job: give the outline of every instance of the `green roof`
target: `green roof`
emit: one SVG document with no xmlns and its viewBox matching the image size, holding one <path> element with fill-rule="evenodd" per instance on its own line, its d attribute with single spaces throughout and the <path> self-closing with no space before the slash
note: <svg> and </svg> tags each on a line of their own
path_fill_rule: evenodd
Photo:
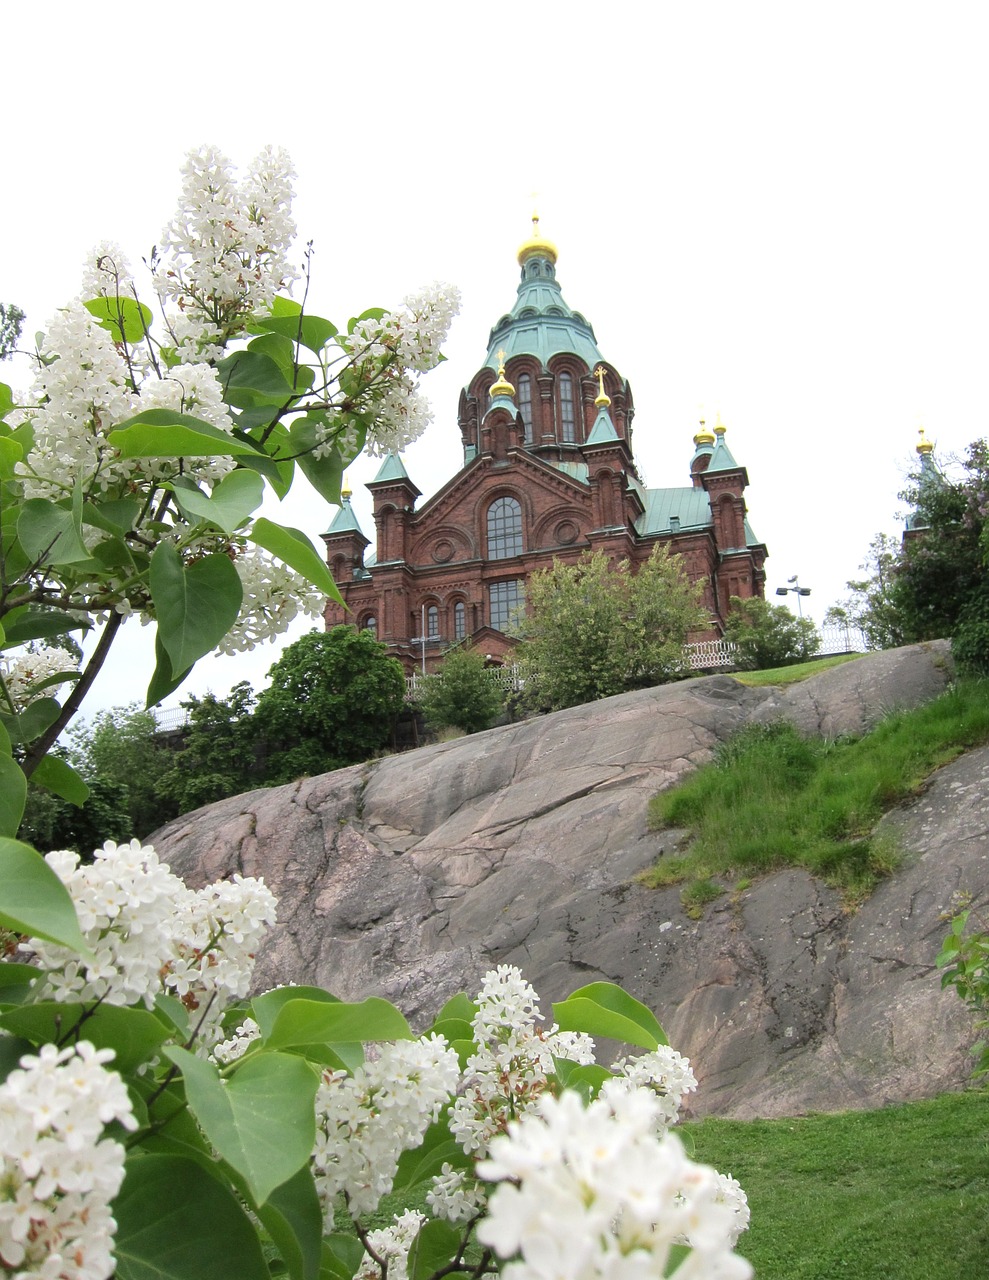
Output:
<svg viewBox="0 0 989 1280">
<path fill-rule="evenodd" d="M 328 529 L 325 536 L 336 534 L 355 532 L 364 537 L 352 508 L 349 498 L 344 497 L 341 504 Z"/>
<path fill-rule="evenodd" d="M 716 440 L 711 456 L 711 460 L 707 468 L 707 472 L 736 469 L 740 469 L 738 465 L 726 443 L 723 433 L 717 433 Z"/>
<path fill-rule="evenodd" d="M 378 472 L 371 483 L 376 483 L 384 481 L 406 480 L 410 479 L 403 463 L 399 455 L 390 451 L 385 458 Z"/>
<path fill-rule="evenodd" d="M 506 361 L 517 355 L 524 354 L 535 356 L 545 368 L 552 356 L 562 353 L 574 353 L 590 368 L 602 360 L 591 325 L 581 314 L 572 310 L 564 300 L 555 275 L 555 266 L 547 256 L 535 255 L 525 262 L 515 304 L 510 312 L 499 320 L 491 331 L 486 364 L 496 370 L 499 366 L 498 352 L 504 349 Z"/>
<path fill-rule="evenodd" d="M 705 490 L 691 487 L 647 489 L 640 491 L 646 510 L 636 523 L 636 531 L 641 536 L 668 534 L 677 531 L 671 522 L 677 520 L 680 532 L 709 527 L 713 524 L 709 497 Z"/>
<path fill-rule="evenodd" d="M 589 445 L 619 440 L 619 438 L 610 415 L 606 407 L 602 406 L 599 410 L 597 417 L 591 432 L 588 436 L 586 443 Z"/>
</svg>

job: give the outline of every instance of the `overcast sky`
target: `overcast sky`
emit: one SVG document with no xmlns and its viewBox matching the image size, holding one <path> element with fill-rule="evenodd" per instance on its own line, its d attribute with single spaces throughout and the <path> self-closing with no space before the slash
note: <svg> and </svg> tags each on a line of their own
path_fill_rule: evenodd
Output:
<svg viewBox="0 0 989 1280">
<path fill-rule="evenodd" d="M 23 307 L 32 334 L 77 290 L 84 253 L 103 237 L 119 241 L 136 264 L 155 242 L 177 199 L 181 161 L 189 148 L 212 141 L 243 165 L 267 142 L 287 147 L 298 169 L 296 212 L 302 241 L 316 242 L 312 310 L 338 321 L 437 279 L 457 283 L 465 300 L 442 367 L 424 380 L 436 421 L 404 462 L 426 498 L 460 466 L 457 394 L 483 361 L 490 327 L 515 301 L 518 244 L 527 237 L 534 202 L 559 253 L 558 276 L 567 302 L 591 320 L 603 355 L 631 381 L 636 407 L 634 448 L 648 485 L 685 485 L 699 416 L 726 423 L 728 444 L 749 475 L 749 521 L 769 550 L 767 595 L 798 573 L 816 620 L 843 592 L 876 532 L 901 530 L 903 487 L 921 424 L 945 459 L 984 433 L 989 255 L 985 199 L 989 10 L 983 3 L 561 3 L 332 5 L 58 3 L 6 6 L 0 19 L 5 57 L 4 199 L 0 203 L 0 299 Z M 151 665 L 149 634 L 132 623 L 86 709 L 142 698 Z M 238 660 L 204 660 L 183 691 L 224 693 L 240 678 L 261 686 L 278 649 L 268 646 Z M 334 510 L 294 490 L 273 515 L 319 539 Z M 362 486 L 378 465 L 365 459 L 352 470 L 357 518 L 373 539 L 370 501 Z M 28 373 L 6 365 L 0 376 L 25 385 Z"/>
</svg>

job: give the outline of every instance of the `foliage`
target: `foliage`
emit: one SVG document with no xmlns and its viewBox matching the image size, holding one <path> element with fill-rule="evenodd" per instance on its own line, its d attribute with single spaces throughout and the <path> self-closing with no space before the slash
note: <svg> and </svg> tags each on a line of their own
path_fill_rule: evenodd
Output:
<svg viewBox="0 0 989 1280">
<path fill-rule="evenodd" d="M 824 619 L 826 625 L 846 625 L 860 629 L 870 648 L 879 650 L 896 647 L 909 641 L 896 591 L 896 574 L 901 552 L 900 541 L 881 532 L 870 543 L 866 561 L 859 567 L 867 574 L 864 578 L 848 581 L 846 585 L 851 594 L 843 601 L 829 608 Z"/>
<path fill-rule="evenodd" d="M 911 530 L 900 545 L 881 534 L 871 545 L 867 579 L 848 583 L 854 595 L 828 613 L 828 621 L 850 620 L 860 626 L 877 648 L 950 636 L 959 668 L 975 674 L 989 674 L 989 575 L 986 571 L 989 544 L 989 447 L 983 438 L 970 444 L 959 475 L 951 477 L 928 460 L 902 496 L 912 507 Z"/>
<path fill-rule="evenodd" d="M 930 773 L 965 750 L 989 741 L 989 681 L 971 681 L 959 684 L 923 707 L 889 716 L 864 738 L 832 741 L 802 738 L 788 722 L 749 726 L 717 749 L 714 761 L 691 775 L 679 786 L 654 797 L 649 807 L 652 828 L 683 827 L 694 833 L 694 841 L 684 857 L 664 858 L 642 878 L 653 887 L 714 876 L 763 873 L 785 866 L 801 866 L 835 886 L 852 902 L 866 894 L 896 866 L 895 850 L 873 830 L 881 814 L 915 793 Z"/>
<path fill-rule="evenodd" d="M 89 793 L 81 808 L 41 788 L 31 787 L 20 836 L 45 847 L 74 850 L 85 856 L 106 839 L 121 841 L 144 837 L 178 813 L 161 781 L 170 764 L 170 753 L 158 736 L 154 715 L 136 704 L 99 711 L 91 723 L 76 724 L 69 730 L 67 746 L 59 753 L 86 783 Z"/>
<path fill-rule="evenodd" d="M 504 704 L 504 694 L 496 676 L 486 668 L 483 654 L 464 644 L 448 651 L 439 672 L 427 679 L 422 690 L 420 705 L 428 723 L 435 728 L 452 727 L 471 733 L 487 729 L 494 723 Z"/>
<path fill-rule="evenodd" d="M 0 303 L 0 361 L 7 359 L 13 352 L 19 339 L 22 325 L 25 315 L 16 305 Z"/>
<path fill-rule="evenodd" d="M 177 746 L 169 751 L 160 782 L 161 791 L 172 798 L 179 814 L 265 784 L 261 773 L 257 744 L 257 730 L 252 718 L 256 695 L 247 681 L 235 685 L 226 698 L 219 698 L 209 692 L 201 699 L 192 697 L 182 702 L 188 717 Z"/>
<path fill-rule="evenodd" d="M 611 983 L 591 983 L 556 1005 L 545 1025 L 534 993 L 517 970 L 504 966 L 486 976 L 476 1000 L 455 996 L 418 1039 L 395 1007 L 377 997 L 350 1004 L 310 986 L 280 988 L 246 999 L 256 951 L 275 915 L 275 901 L 262 882 L 244 877 L 190 891 L 140 843 L 101 849 L 90 867 L 63 853 L 42 858 L 16 841 L 0 839 L 0 922 L 21 938 L 20 963 L 0 966 L 0 1110 L 5 1116 L 0 1165 L 32 1217 L 30 1238 L 0 1214 L 0 1258 L 33 1274 L 68 1237 L 82 1275 L 132 1280 L 166 1271 L 173 1280 L 347 1277 L 410 1273 L 431 1280 L 456 1272 L 491 1276 L 512 1256 L 531 1262 L 529 1238 L 514 1227 L 519 1203 L 556 1249 L 584 1248 L 604 1275 L 610 1260 L 634 1254 L 639 1274 L 661 1276 L 690 1254 L 698 1271 L 746 1280 L 752 1269 L 730 1252 L 749 1215 L 738 1183 L 692 1164 L 670 1129 L 695 1078 L 650 1010 Z M 388 1227 L 372 1231 L 367 1220 L 391 1190 L 415 1197 L 424 1191 L 431 1216 L 404 1212 Z M 605 1067 L 594 1062 L 595 1035 L 641 1050 Z M 76 1164 L 100 1173 L 83 1182 Z"/>
<path fill-rule="evenodd" d="M 266 486 L 284 497 L 298 468 L 328 500 L 338 500 L 341 466 L 364 447 L 398 448 L 424 425 L 414 375 L 435 364 L 454 302 L 435 290 L 392 313 L 368 311 L 341 331 L 280 292 L 291 277 L 291 173 L 282 154 L 266 150 L 241 183 L 218 152 L 204 148 L 185 165 L 182 205 L 150 259 L 165 326 L 159 335 L 118 248 L 98 250 L 76 303 L 58 314 L 38 352 L 34 387 L 22 398 L 0 389 L 0 923 L 7 957 L 0 970 L 0 1261 L 5 1274 L 110 1279 L 329 1280 L 495 1274 L 514 1257 L 524 1269 L 542 1245 L 561 1258 L 577 1248 L 595 1273 L 667 1276 L 677 1269 L 746 1280 L 752 1269 L 732 1252 L 749 1215 L 738 1184 L 691 1163 L 670 1127 L 695 1079 L 647 1008 L 610 983 L 592 983 L 556 1006 L 544 1027 L 533 990 L 509 967 L 488 975 L 476 1001 L 456 996 L 418 1040 L 397 1008 L 376 997 L 347 1004 L 320 988 L 287 987 L 246 998 L 276 903 L 263 881 L 241 875 L 192 891 L 138 841 L 103 844 L 88 863 L 66 850 L 43 856 L 17 839 L 30 777 L 74 805 L 86 801 L 86 782 L 51 746 L 76 711 L 129 613 L 157 625 L 157 661 L 147 705 L 166 697 L 205 653 L 249 648 L 283 628 L 300 602 L 314 611 L 335 589 L 317 549 L 298 531 L 255 516 Z M 325 749 L 326 717 L 337 715 L 336 749 L 365 749 L 370 722 L 389 711 L 402 673 L 352 633 L 312 637 L 275 667 L 266 715 L 288 741 L 288 708 L 314 748 Z M 412 1213 L 374 1234 L 363 1223 L 386 1191 L 426 1184 L 432 1220 Z M 80 672 L 64 649 L 38 653 L 24 645 L 96 627 L 101 634 Z M 127 782 L 130 759 L 109 718 L 86 746 Z M 594 1036 L 646 1051 L 605 1068 L 594 1063 Z M 358 708 L 365 717 L 348 740 L 342 717 Z M 334 1227 L 342 1216 L 360 1241 Z M 71 685 L 63 705 L 51 692 Z"/>
<path fill-rule="evenodd" d="M 676 679 L 688 673 L 682 650 L 689 632 L 704 624 L 706 615 L 700 604 L 702 586 L 688 580 L 682 558 L 657 545 L 648 560 L 635 570 L 626 559 L 615 564 L 602 552 L 584 553 L 574 565 L 556 560 L 551 567 L 530 576 L 526 585 L 527 616 L 520 625 L 523 641 L 521 661 L 536 677 L 539 695 L 553 710 Z"/>
<path fill-rule="evenodd" d="M 737 663 L 744 669 L 761 669 L 779 667 L 807 660 L 817 651 L 820 641 L 812 620 L 796 617 L 785 606 L 772 604 L 759 597 L 744 599 L 732 596 L 731 610 L 726 621 L 724 639 L 737 646 Z"/>
<path fill-rule="evenodd" d="M 976 1016 L 976 1025 L 981 1031 L 989 1027 L 989 926 L 985 920 L 973 920 L 970 907 L 955 914 L 936 962 L 943 970 L 941 988 L 951 986 Z M 974 1051 L 977 1055 L 976 1076 L 989 1075 L 989 1043 L 980 1040 Z"/>
<path fill-rule="evenodd" d="M 404 701 L 405 681 L 403 669 L 371 632 L 341 625 L 328 632 L 310 632 L 286 648 L 269 673 L 271 685 L 259 694 L 252 723 L 265 745 L 264 776 L 269 783 L 290 782 L 303 775 L 316 775 L 347 764 L 365 761 L 387 744 Z"/>
<path fill-rule="evenodd" d="M 686 1125 L 696 1158 L 732 1172 L 745 1186 L 753 1217 L 744 1248 L 760 1280 L 829 1280 L 854 1275 L 857 1280 L 969 1280 L 984 1273 L 989 1250 L 989 1121 L 984 1093 L 970 1092 L 876 1109 L 749 1121 L 710 1119 Z M 787 1190 L 781 1195 L 781 1169 Z"/>
<path fill-rule="evenodd" d="M 309 274 L 290 263 L 292 172 L 285 154 L 267 149 L 242 180 L 219 152 L 207 147 L 188 157 L 180 206 L 148 263 L 162 314 L 158 326 L 119 247 L 104 245 L 93 254 L 83 281 L 82 299 L 57 313 L 34 355 L 34 385 L 24 394 L 0 385 L 0 493 L 3 515 L 3 554 L 0 558 L 0 646 L 8 656 L 0 673 L 0 765 L 7 796 L 0 833 L 15 834 L 30 777 L 74 802 L 85 788 L 49 750 L 72 719 L 128 616 L 136 613 L 156 627 L 156 666 L 147 692 L 150 707 L 178 687 L 198 660 L 215 649 L 238 653 L 280 633 L 299 611 L 319 617 L 326 597 L 339 598 L 323 558 L 304 533 L 256 514 L 267 490 L 283 499 L 299 472 L 327 501 L 339 501 L 342 468 L 365 447 L 385 453 L 416 437 L 429 419 L 417 390 L 417 378 L 441 359 L 440 347 L 457 304 L 454 292 L 433 287 L 390 312 L 372 308 L 340 328 L 285 295 L 291 280 Z M 80 672 L 65 656 L 39 673 L 39 653 L 24 672 L 22 645 L 88 630 L 99 632 Z M 50 693 L 66 683 L 71 687 L 64 703 Z"/>
</svg>

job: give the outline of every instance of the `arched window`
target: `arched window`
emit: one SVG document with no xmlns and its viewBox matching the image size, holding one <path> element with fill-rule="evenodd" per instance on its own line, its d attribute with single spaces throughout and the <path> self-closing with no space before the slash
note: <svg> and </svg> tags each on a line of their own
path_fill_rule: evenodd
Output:
<svg viewBox="0 0 989 1280">
<path fill-rule="evenodd" d="M 525 439 L 527 443 L 531 443 L 533 438 L 532 400 L 531 375 L 522 373 L 518 378 L 517 399 L 519 410 L 525 429 Z"/>
<path fill-rule="evenodd" d="M 375 615 L 371 614 L 365 617 L 361 625 L 362 629 L 366 629 L 376 637 L 377 633 L 377 620 Z"/>
<path fill-rule="evenodd" d="M 561 440 L 566 443 L 575 443 L 576 420 L 575 416 L 573 378 L 569 373 L 561 373 L 559 377 Z"/>
<path fill-rule="evenodd" d="M 426 621 L 427 625 L 426 630 L 427 638 L 436 640 L 439 636 L 439 613 L 436 605 L 431 605 L 427 607 L 426 616 Z"/>
<path fill-rule="evenodd" d="M 521 507 L 516 499 L 507 496 L 498 499 L 489 507 L 487 517 L 488 559 L 500 559 L 520 555 L 523 549 Z"/>
<path fill-rule="evenodd" d="M 523 581 L 519 579 L 492 583 L 489 589 L 489 608 L 490 626 L 495 630 L 506 631 L 523 605 Z"/>
<path fill-rule="evenodd" d="M 455 640 L 460 641 L 466 637 L 466 610 L 464 601 L 459 601 L 455 603 L 454 612 L 454 636 Z"/>
</svg>

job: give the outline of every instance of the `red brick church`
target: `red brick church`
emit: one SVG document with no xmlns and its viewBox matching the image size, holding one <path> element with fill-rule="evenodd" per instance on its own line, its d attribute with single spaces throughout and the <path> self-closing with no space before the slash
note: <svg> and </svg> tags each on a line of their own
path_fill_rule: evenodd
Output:
<svg viewBox="0 0 989 1280">
<path fill-rule="evenodd" d="M 368 487 L 373 496 L 375 548 L 359 527 L 347 494 L 326 535 L 327 563 L 350 612 L 329 601 L 324 615 L 328 627 L 347 621 L 373 630 L 409 671 L 420 665 L 424 648 L 427 668 L 437 666 L 447 646 L 468 639 L 497 662 L 508 658 L 514 643 L 507 631 L 513 614 L 523 603 L 526 576 L 558 560 L 575 561 L 585 550 L 602 551 L 613 560 L 645 561 L 658 541 L 683 556 L 691 579 L 702 581 L 712 624 L 700 640 L 719 636 L 731 596 L 763 595 L 765 550 L 748 525 L 744 492 L 749 479 L 726 445 L 724 427 L 699 425 L 688 486 L 651 489 L 641 483 L 632 453 L 633 398 L 628 381 L 600 354 L 591 324 L 564 301 L 556 276 L 557 252 L 533 219 L 534 235 L 519 248 L 521 279 L 514 308 L 493 327 L 484 364 L 461 393 L 458 418 L 463 444 L 463 467 L 417 510 L 420 493 L 398 456 L 389 455 Z"/>
</svg>

